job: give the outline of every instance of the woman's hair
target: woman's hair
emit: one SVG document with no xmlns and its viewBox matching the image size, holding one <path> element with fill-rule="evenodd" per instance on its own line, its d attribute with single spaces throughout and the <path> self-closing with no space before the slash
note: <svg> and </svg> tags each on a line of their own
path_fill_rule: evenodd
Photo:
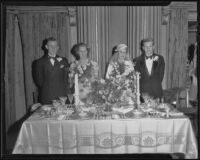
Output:
<svg viewBox="0 0 200 160">
<path fill-rule="evenodd" d="M 86 47 L 87 51 L 87 57 L 89 57 L 89 53 L 90 49 L 88 48 L 86 44 L 81 42 L 81 43 L 76 44 L 72 47 L 71 52 L 71 53 L 76 59 L 77 60 L 81 59 L 80 58 L 80 56 L 78 52 L 80 47 Z"/>
<path fill-rule="evenodd" d="M 110 62 L 117 62 L 119 57 L 119 51 L 122 49 L 126 48 L 126 55 L 125 60 L 130 60 L 130 58 L 128 52 L 128 46 L 124 44 L 120 44 L 118 45 L 113 48 L 113 52 L 112 56 L 109 61 Z"/>
<path fill-rule="evenodd" d="M 71 48 L 71 54 L 76 58 L 74 59 L 79 60 L 80 58 L 79 54 L 76 52 L 78 51 L 77 46 L 79 45 L 76 44 L 72 46 L 74 47 Z"/>
</svg>

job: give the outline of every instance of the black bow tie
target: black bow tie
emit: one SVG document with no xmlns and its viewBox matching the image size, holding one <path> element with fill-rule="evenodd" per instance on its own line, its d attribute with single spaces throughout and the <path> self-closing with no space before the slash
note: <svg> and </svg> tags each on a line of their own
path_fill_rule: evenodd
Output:
<svg viewBox="0 0 200 160">
<path fill-rule="evenodd" d="M 145 56 L 146 59 L 152 59 L 153 57 L 153 55 L 149 56 Z"/>
<path fill-rule="evenodd" d="M 56 60 L 56 56 L 54 57 L 48 55 L 48 58 L 51 59 Z"/>
</svg>

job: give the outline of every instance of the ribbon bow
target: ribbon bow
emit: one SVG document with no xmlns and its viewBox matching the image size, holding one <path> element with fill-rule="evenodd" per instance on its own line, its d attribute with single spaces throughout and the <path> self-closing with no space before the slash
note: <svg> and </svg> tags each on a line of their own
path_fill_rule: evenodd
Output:
<svg viewBox="0 0 200 160">
<path fill-rule="evenodd" d="M 53 59 L 55 62 L 56 58 L 57 57 L 48 56 L 49 59 Z"/>
<path fill-rule="evenodd" d="M 145 56 L 146 59 L 152 59 L 153 57 L 153 55 L 149 56 Z"/>
</svg>

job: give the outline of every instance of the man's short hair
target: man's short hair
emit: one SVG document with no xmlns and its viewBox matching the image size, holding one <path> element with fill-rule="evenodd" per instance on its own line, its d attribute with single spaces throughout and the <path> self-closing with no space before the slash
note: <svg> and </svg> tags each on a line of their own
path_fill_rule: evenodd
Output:
<svg viewBox="0 0 200 160">
<path fill-rule="evenodd" d="M 50 37 L 46 39 L 46 43 L 48 43 L 50 41 L 57 41 L 56 38 L 52 37 Z"/>
<path fill-rule="evenodd" d="M 147 38 L 143 39 L 141 44 L 143 47 L 144 43 L 148 42 L 152 42 L 154 46 L 154 39 L 152 38 Z"/>
</svg>

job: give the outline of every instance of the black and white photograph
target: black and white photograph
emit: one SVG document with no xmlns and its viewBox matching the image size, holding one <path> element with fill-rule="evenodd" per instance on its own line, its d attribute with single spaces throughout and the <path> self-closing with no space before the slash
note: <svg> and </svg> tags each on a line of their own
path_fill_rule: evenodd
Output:
<svg viewBox="0 0 200 160">
<path fill-rule="evenodd" d="M 146 159 L 198 159 L 198 139 L 199 133 L 198 129 L 199 119 L 198 100 L 200 96 L 198 92 L 198 75 L 197 70 L 199 54 L 198 48 L 199 32 L 198 24 L 197 1 L 172 1 L 164 3 L 153 2 L 123 3 L 123 1 L 95 3 L 86 2 L 54 3 L 20 3 L 15 2 L 11 3 L 5 3 L 2 13 L 3 21 L 2 31 L 1 80 L 1 106 L 3 151 L 2 156 L 35 155 L 48 155 L 48 157 L 55 155 L 67 157 L 74 156 L 91 156 L 99 158 L 112 157 L 123 159 L 127 157 Z"/>
</svg>

